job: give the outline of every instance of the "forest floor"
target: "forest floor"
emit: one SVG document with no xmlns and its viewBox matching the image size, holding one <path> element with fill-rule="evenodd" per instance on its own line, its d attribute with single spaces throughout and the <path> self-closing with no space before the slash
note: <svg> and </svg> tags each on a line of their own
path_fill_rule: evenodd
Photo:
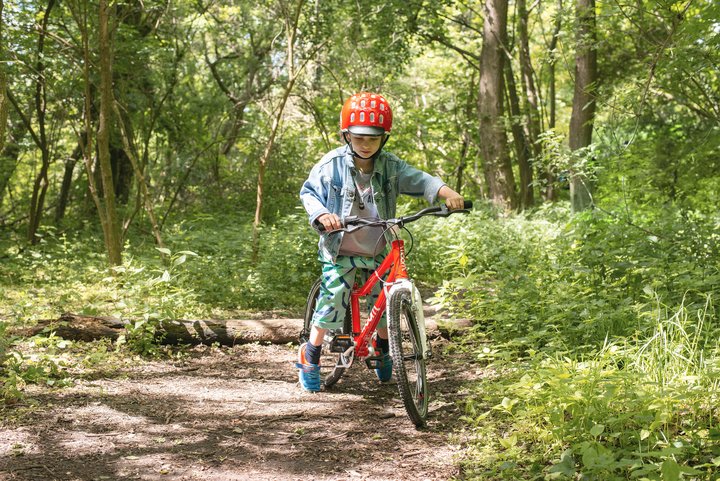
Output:
<svg viewBox="0 0 720 481">
<path fill-rule="evenodd" d="M 370 370 L 358 361 L 335 386 L 319 393 L 305 393 L 299 386 L 294 365 L 298 346 L 250 344 L 226 348 L 199 346 L 172 360 L 139 362 L 77 380 L 72 387 L 56 388 L 34 386 L 27 394 L 33 402 L 0 411 L 0 480 L 280 480 L 444 480 L 462 478 L 459 468 L 463 443 L 458 430 L 466 382 L 482 375 L 464 353 L 443 349 L 449 341 L 439 338 L 433 341 L 434 357 L 427 367 L 432 398 L 427 429 L 417 430 L 406 416 L 394 379 L 381 385 Z"/>
</svg>

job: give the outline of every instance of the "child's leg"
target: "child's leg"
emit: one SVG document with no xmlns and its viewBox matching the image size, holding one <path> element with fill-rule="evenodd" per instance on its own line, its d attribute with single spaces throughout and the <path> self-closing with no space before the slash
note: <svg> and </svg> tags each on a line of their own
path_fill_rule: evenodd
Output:
<svg viewBox="0 0 720 481">
<path fill-rule="evenodd" d="M 355 281 L 356 263 L 355 257 L 339 256 L 335 263 L 322 263 L 322 282 L 313 317 L 308 346 L 306 348 L 306 355 L 309 361 L 315 363 L 319 362 L 320 351 L 326 332 L 331 329 L 341 329 L 349 306 L 349 297 L 351 288 Z"/>
<path fill-rule="evenodd" d="M 309 342 L 314 345 L 318 346 L 322 345 L 323 340 L 326 333 L 328 329 L 321 328 L 313 324 L 309 338 Z"/>
</svg>

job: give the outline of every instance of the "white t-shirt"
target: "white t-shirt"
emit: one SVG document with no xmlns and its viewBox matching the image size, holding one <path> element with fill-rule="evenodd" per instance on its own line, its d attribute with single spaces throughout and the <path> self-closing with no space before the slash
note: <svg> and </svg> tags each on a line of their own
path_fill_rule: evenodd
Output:
<svg viewBox="0 0 720 481">
<path fill-rule="evenodd" d="M 349 232 L 345 232 L 340 246 L 339 255 L 354 256 L 373 257 L 381 253 L 384 249 L 386 243 L 383 234 L 384 226 L 373 226 L 371 227 L 365 227 Z M 358 170 L 355 177 L 356 187 L 356 193 L 351 210 L 350 215 L 356 216 L 369 219 L 379 219 L 378 212 L 374 199 L 374 194 L 371 183 L 372 173 L 366 174 Z M 364 203 L 364 208 L 360 209 L 360 197 Z"/>
</svg>

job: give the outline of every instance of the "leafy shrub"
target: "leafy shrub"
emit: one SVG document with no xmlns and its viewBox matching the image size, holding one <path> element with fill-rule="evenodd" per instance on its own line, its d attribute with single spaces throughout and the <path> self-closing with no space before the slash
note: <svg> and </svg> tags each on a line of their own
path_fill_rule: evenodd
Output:
<svg viewBox="0 0 720 481">
<path fill-rule="evenodd" d="M 62 356 L 63 351 L 72 343 L 51 334 L 34 336 L 23 343 L 29 348 L 24 350 L 14 344 L 7 350 L 0 366 L 0 378 L 4 381 L 0 391 L 0 399 L 9 402 L 15 401 L 23 397 L 22 390 L 28 384 L 44 384 L 50 386 L 64 386 L 72 384 L 72 379 L 67 370 L 68 366 Z M 14 340 L 19 344 L 19 339 Z"/>
<path fill-rule="evenodd" d="M 719 287 L 717 218 L 706 214 L 668 209 L 636 211 L 633 220 L 595 211 L 572 217 L 562 204 L 517 216 L 503 217 L 482 208 L 467 218 L 449 218 L 447 230 L 419 230 L 416 255 L 425 276 L 442 282 L 433 301 L 477 323 L 458 348 L 468 349 L 479 363 L 490 363 L 487 370 L 501 374 L 473 382 L 465 408 L 471 444 L 465 462 L 466 475 L 490 479 L 571 479 L 594 480 L 635 479 L 661 480 L 694 479 L 716 480 L 720 465 L 719 430 L 717 419 L 720 329 L 714 307 Z"/>
</svg>

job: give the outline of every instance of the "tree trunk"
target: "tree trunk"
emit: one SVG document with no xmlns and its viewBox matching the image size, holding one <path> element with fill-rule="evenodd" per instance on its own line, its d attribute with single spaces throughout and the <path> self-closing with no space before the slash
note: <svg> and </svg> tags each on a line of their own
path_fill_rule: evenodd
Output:
<svg viewBox="0 0 720 481">
<path fill-rule="evenodd" d="M 556 125 L 556 82 L 555 67 L 557 59 L 556 51 L 561 28 L 562 26 L 562 18 L 563 0 L 558 0 L 557 9 L 553 33 L 550 43 L 548 46 L 549 58 L 549 64 L 548 77 L 549 89 L 548 94 L 549 100 L 549 129 L 554 129 Z"/>
<path fill-rule="evenodd" d="M 24 137 L 28 130 L 23 122 L 17 122 L 11 129 L 8 139 L 5 143 L 4 149 L 0 150 L 0 206 L 2 206 L 8 184 L 19 163 L 21 151 L 20 145 Z"/>
<path fill-rule="evenodd" d="M 462 134 L 463 139 L 462 143 L 460 161 L 457 169 L 456 184 L 455 192 L 462 192 L 464 174 L 467 162 L 468 155 L 472 139 L 471 134 L 467 127 L 467 121 L 474 115 L 473 111 L 473 107 L 475 104 L 474 93 L 476 89 L 475 80 L 476 82 L 476 71 L 473 71 L 470 80 L 468 99 L 465 108 L 465 112 L 464 120 L 462 123 Z"/>
<path fill-rule="evenodd" d="M 55 216 L 55 223 L 59 224 L 64 217 L 70 196 L 70 191 L 72 186 L 72 182 L 75 166 L 80 158 L 82 157 L 82 143 L 78 143 L 71 156 L 66 160 L 63 178 L 57 204 Z"/>
<path fill-rule="evenodd" d="M 259 229 L 262 222 L 262 212 L 264 196 L 264 180 L 267 167 L 284 111 L 285 106 L 290 93 L 295 83 L 296 77 L 292 77 L 289 81 L 284 91 L 278 111 L 273 121 L 270 136 L 267 141 L 262 155 L 259 161 L 257 183 L 256 209 L 253 226 L 253 261 L 257 261 L 259 257 Z"/>
<path fill-rule="evenodd" d="M 2 19 L 2 15 L 4 7 L 4 1 L 0 0 L 0 153 L 2 153 L 4 149 L 6 138 L 6 129 L 9 110 L 9 101 L 6 95 L 7 84 L 6 67 L 6 60 L 4 30 L 4 25 Z M 2 192 L 0 189 L 0 200 L 2 197 Z M 0 165 L 0 170 L 4 170 L 2 165 Z"/>
<path fill-rule="evenodd" d="M 110 162 L 113 175 L 114 189 L 114 193 L 117 204 L 122 205 L 127 205 L 130 199 L 131 190 L 133 181 L 133 170 L 132 163 L 129 157 L 130 155 L 123 146 L 123 142 L 117 129 L 113 128 L 110 138 Z"/>
<path fill-rule="evenodd" d="M 548 72 L 548 87 L 549 117 L 548 126 L 550 130 L 554 130 L 556 126 L 556 76 L 555 72 L 556 60 L 556 50 L 562 22 L 562 16 L 563 0 L 558 0 L 558 3 L 553 33 L 548 49 L 549 53 Z M 558 197 L 556 186 L 556 173 L 551 165 L 544 167 L 542 175 L 543 175 L 545 187 L 544 194 L 545 200 L 552 201 L 556 201 Z"/>
<path fill-rule="evenodd" d="M 120 130 L 125 150 L 132 166 L 136 180 L 137 180 L 145 209 L 148 215 L 155 240 L 157 245 L 161 248 L 165 248 L 162 238 L 149 191 L 145 177 L 137 159 L 137 150 L 130 135 L 128 127 L 129 121 L 128 117 L 123 117 L 116 103 L 114 107 L 116 118 L 120 126 Z"/>
<path fill-rule="evenodd" d="M 92 199 L 103 230 L 104 238 L 107 239 L 106 228 L 107 224 L 105 211 L 102 204 L 97 183 L 95 167 L 97 163 L 95 157 L 94 136 L 90 133 L 94 132 L 93 119 L 95 112 L 93 97 L 96 90 L 91 82 L 90 70 L 91 66 L 88 20 L 89 15 L 88 8 L 88 2 L 68 2 L 69 8 L 78 27 L 80 34 L 83 59 L 83 83 L 84 91 L 83 128 L 84 134 L 78 138 L 78 142 L 81 147 L 84 165 L 88 183 L 88 191 Z M 84 200 L 87 201 L 87 195 Z"/>
<path fill-rule="evenodd" d="M 287 61 L 288 81 L 283 92 L 278 110 L 273 122 L 270 134 L 259 162 L 258 169 L 256 204 L 256 209 L 253 226 L 253 261 L 257 262 L 259 255 L 259 229 L 262 222 L 262 212 L 264 196 L 264 178 L 267 167 L 288 98 L 293 88 L 299 74 L 307 63 L 296 69 L 295 62 L 295 43 L 299 25 L 300 14 L 305 0 L 298 0 L 296 8 L 291 18 L 287 17 L 285 23 L 287 35 Z"/>
<path fill-rule="evenodd" d="M 508 61 L 505 67 L 505 71 L 507 83 L 507 95 L 511 116 L 511 126 L 516 156 L 518 164 L 520 177 L 520 184 L 519 207 L 524 209 L 530 207 L 534 204 L 534 198 L 533 175 L 532 165 L 530 161 L 531 151 L 522 122 L 523 116 L 521 110 L 514 76 L 510 62 Z"/>
<path fill-rule="evenodd" d="M 520 45 L 519 56 L 521 72 L 521 85 L 525 93 L 526 105 L 525 111 L 527 116 L 527 142 L 529 146 L 532 158 L 536 159 L 540 157 L 540 146 L 537 142 L 541 131 L 541 117 L 539 107 L 538 95 L 534 79 L 535 75 L 530 56 L 528 25 L 528 13 L 525 0 L 518 0 L 517 2 L 519 21 L 519 35 Z"/>
<path fill-rule="evenodd" d="M 503 47 L 506 42 L 507 0 L 486 0 L 484 8 L 485 17 L 483 31 L 483 42 L 480 61 L 479 97 L 478 101 L 481 148 L 484 164 L 484 172 L 489 196 L 492 202 L 504 208 L 516 208 L 516 193 L 514 176 L 507 147 L 507 137 L 503 121 L 504 62 L 505 56 Z"/>
<path fill-rule="evenodd" d="M 49 186 L 48 173 L 50 165 L 50 154 L 46 131 L 46 79 L 45 74 L 44 49 L 48 23 L 55 0 L 49 0 L 43 17 L 38 39 L 38 59 L 36 65 L 37 76 L 35 94 L 35 108 L 37 116 L 38 134 L 38 147 L 41 152 L 41 166 L 34 182 L 30 205 L 28 231 L 28 241 L 33 244 L 37 243 L 39 239 L 36 234 L 39 227 L 44 209 L 44 200 Z"/>
<path fill-rule="evenodd" d="M 97 138 L 98 153 L 103 193 L 102 205 L 105 215 L 100 218 L 105 221 L 103 227 L 105 238 L 105 242 L 108 254 L 108 258 L 111 265 L 120 265 L 122 261 L 122 243 L 120 226 L 116 209 L 115 195 L 112 168 L 110 154 L 110 136 L 114 99 L 112 88 L 112 42 L 110 32 L 110 22 L 113 17 L 113 11 L 107 0 L 100 0 L 99 7 L 99 53 L 100 75 L 100 96 L 99 123 Z"/>
<path fill-rule="evenodd" d="M 573 102 L 569 133 L 569 145 L 572 152 L 590 146 L 592 139 L 592 134 L 595 111 L 595 94 L 597 79 L 597 64 L 595 14 L 595 0 L 576 0 L 577 36 L 577 42 L 575 64 L 575 84 Z M 582 153 L 575 159 L 570 171 L 570 192 L 572 208 L 575 213 L 592 207 L 592 185 L 586 167 L 580 164 L 587 154 Z"/>
</svg>

